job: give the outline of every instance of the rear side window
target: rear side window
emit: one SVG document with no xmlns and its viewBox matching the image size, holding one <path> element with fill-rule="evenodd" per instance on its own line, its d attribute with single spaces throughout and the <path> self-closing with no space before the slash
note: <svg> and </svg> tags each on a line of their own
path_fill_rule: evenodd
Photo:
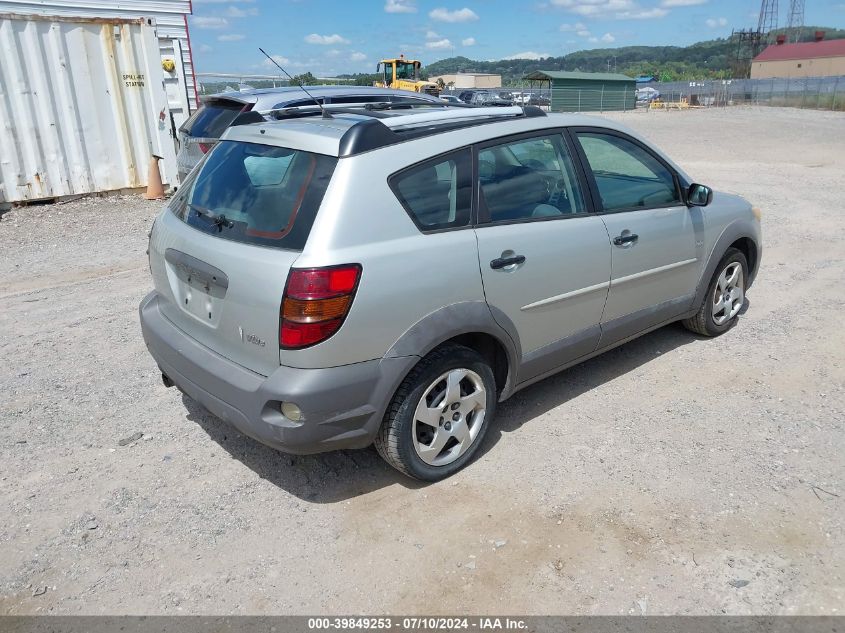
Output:
<svg viewBox="0 0 845 633">
<path fill-rule="evenodd" d="M 244 108 L 245 104 L 232 101 L 217 100 L 208 102 L 193 115 L 183 124 L 182 129 L 191 136 L 199 138 L 219 138 Z"/>
<path fill-rule="evenodd" d="M 337 162 L 337 158 L 291 149 L 244 142 L 225 141 L 218 143 L 202 164 L 177 193 L 170 206 L 175 215 L 194 228 L 225 239 L 245 243 L 299 250 L 303 248 Z"/>
<path fill-rule="evenodd" d="M 681 202 L 680 194 L 673 175 L 656 157 L 632 141 L 615 135 L 583 132 L 577 135 L 594 177 L 604 210 L 611 211 L 652 208 L 675 205 Z"/>
<path fill-rule="evenodd" d="M 467 148 L 431 160 L 414 166 L 390 177 L 389 184 L 412 219 L 421 231 L 427 231 L 468 226 L 470 219 L 472 192 L 472 170 L 471 151 Z"/>
</svg>

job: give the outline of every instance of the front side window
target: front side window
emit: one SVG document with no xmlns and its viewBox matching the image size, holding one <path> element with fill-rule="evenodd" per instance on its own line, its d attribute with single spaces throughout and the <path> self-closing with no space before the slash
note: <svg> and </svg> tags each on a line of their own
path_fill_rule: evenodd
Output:
<svg viewBox="0 0 845 633">
<path fill-rule="evenodd" d="M 630 140 L 614 135 L 581 131 L 577 135 L 594 177 L 603 209 L 609 211 L 653 208 L 681 204 L 681 198 L 672 172 L 650 153 Z"/>
<path fill-rule="evenodd" d="M 442 156 L 412 167 L 390 178 L 390 184 L 402 204 L 417 226 L 424 231 L 462 227 L 469 224 L 472 196 L 472 182 L 471 153 L 468 148 Z"/>
<path fill-rule="evenodd" d="M 561 136 L 556 134 L 518 140 L 480 150 L 478 157 L 478 169 L 481 192 L 491 222 L 509 221 L 539 218 L 561 217 L 587 212 L 571 158 Z"/>
<path fill-rule="evenodd" d="M 416 69 L 415 64 L 410 63 L 406 62 L 396 62 L 396 75 L 397 79 L 416 79 Z"/>
<path fill-rule="evenodd" d="M 291 249 L 303 248 L 337 162 L 337 158 L 281 147 L 223 140 L 216 145 L 172 199 L 170 208 L 176 216 L 192 227 L 221 238 L 239 242 Z"/>
</svg>

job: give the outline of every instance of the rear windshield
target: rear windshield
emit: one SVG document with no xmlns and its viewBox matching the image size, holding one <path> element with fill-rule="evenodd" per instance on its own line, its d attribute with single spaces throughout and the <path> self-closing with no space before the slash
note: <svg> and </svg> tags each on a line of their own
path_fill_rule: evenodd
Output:
<svg viewBox="0 0 845 633">
<path fill-rule="evenodd" d="M 303 248 L 337 162 L 336 158 L 292 149 L 242 142 L 222 141 L 207 155 L 202 165 L 194 171 L 172 200 L 170 207 L 174 214 L 192 227 L 221 238 L 244 243 L 298 250 Z"/>
<path fill-rule="evenodd" d="M 208 102 L 189 118 L 182 126 L 182 130 L 191 136 L 201 138 L 219 138 L 243 109 L 245 104 L 233 101 L 221 100 L 215 100 Z"/>
</svg>

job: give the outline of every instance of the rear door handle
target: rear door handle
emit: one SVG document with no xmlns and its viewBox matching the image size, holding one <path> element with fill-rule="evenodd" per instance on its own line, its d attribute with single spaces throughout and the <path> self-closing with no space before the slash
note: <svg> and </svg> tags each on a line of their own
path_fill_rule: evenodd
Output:
<svg viewBox="0 0 845 633">
<path fill-rule="evenodd" d="M 637 234 L 629 233 L 631 234 L 624 234 L 613 238 L 613 244 L 617 246 L 623 246 L 627 244 L 637 242 L 638 238 Z"/>
<path fill-rule="evenodd" d="M 522 255 L 516 255 L 509 257 L 493 259 L 490 263 L 490 267 L 493 269 L 501 269 L 509 266 L 522 264 L 526 261 L 526 257 Z"/>
</svg>

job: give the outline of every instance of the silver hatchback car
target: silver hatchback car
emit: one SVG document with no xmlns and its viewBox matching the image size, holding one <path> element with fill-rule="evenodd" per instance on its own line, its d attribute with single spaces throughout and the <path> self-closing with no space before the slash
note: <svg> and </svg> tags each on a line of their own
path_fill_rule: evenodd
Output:
<svg viewBox="0 0 845 633">
<path fill-rule="evenodd" d="M 697 334 L 715 336 L 734 326 L 761 261 L 760 213 L 744 200 L 697 184 L 666 156 L 620 124 L 589 116 L 550 114 L 529 106 L 416 111 L 360 110 L 230 127 L 155 221 L 150 238 L 150 265 L 155 289 L 139 305 L 143 336 L 167 386 L 175 386 L 219 417 L 261 442 L 293 454 L 374 446 L 389 463 L 411 477 L 436 481 L 464 467 L 478 452 L 498 404 L 529 384 L 678 319 Z"/>
</svg>

